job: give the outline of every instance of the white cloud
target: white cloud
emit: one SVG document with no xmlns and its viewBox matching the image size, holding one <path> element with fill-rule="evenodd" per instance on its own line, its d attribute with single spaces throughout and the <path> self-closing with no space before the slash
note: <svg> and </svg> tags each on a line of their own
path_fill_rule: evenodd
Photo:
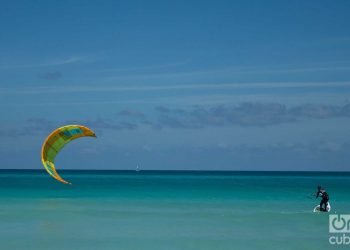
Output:
<svg viewBox="0 0 350 250">
<path fill-rule="evenodd" d="M 267 83 L 263 82 L 259 83 L 236 83 L 214 84 L 175 84 L 153 85 L 116 86 L 114 85 L 69 85 L 69 87 L 65 86 L 54 86 L 50 87 L 42 86 L 23 88 L 0 88 L 0 94 L 39 94 L 65 92 L 63 93 L 86 92 L 118 92 L 141 91 L 152 91 L 175 90 L 214 90 L 237 89 L 298 89 L 309 88 L 313 89 L 318 88 L 333 88 L 350 87 L 350 81 L 340 81 L 338 82 L 277 82 Z"/>
<path fill-rule="evenodd" d="M 72 64 L 80 62 L 84 60 L 84 58 L 83 57 L 73 56 L 71 57 L 70 57 L 62 59 L 57 59 L 39 62 L 29 62 L 24 64 L 18 63 L 20 64 L 4 65 L 0 65 L 0 70 L 20 69 L 27 68 L 36 68 L 45 67 L 56 66 Z"/>
</svg>

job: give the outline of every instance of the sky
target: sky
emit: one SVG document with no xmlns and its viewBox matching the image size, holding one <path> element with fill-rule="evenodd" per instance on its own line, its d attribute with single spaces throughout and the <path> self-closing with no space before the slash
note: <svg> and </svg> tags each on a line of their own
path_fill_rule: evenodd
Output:
<svg viewBox="0 0 350 250">
<path fill-rule="evenodd" d="M 98 139 L 83 138 L 68 144 L 56 158 L 57 169 L 97 169 L 134 170 L 138 165 L 141 170 L 260 170 L 350 171 L 350 22 L 350 1 L 191 1 L 16 1 L 0 1 L 0 169 L 42 169 L 40 154 L 42 144 L 47 135 L 56 128 L 68 124 L 84 124 L 96 132 Z"/>
</svg>

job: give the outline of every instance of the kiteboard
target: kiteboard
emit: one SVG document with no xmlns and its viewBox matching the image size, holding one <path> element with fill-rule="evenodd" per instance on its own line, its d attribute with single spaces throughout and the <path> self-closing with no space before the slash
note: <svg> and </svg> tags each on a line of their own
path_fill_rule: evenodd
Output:
<svg viewBox="0 0 350 250">
<path fill-rule="evenodd" d="M 313 212 L 330 212 L 331 210 L 331 206 L 329 202 L 328 201 L 327 208 L 326 206 L 327 211 L 321 211 L 320 209 L 320 205 L 318 205 L 314 208 Z"/>
</svg>

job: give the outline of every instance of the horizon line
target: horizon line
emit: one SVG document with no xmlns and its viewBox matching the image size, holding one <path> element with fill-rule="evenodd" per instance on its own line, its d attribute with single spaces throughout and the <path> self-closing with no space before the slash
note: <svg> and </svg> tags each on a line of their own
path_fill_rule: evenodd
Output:
<svg viewBox="0 0 350 250">
<path fill-rule="evenodd" d="M 137 170 L 125 169 L 61 169 L 58 171 L 63 172 L 75 171 L 90 172 L 229 172 L 269 172 L 282 173 L 286 172 L 293 173 L 350 173 L 350 171 L 338 170 L 333 171 L 327 170 L 174 170 L 176 169 L 171 170 L 149 169 L 143 169 L 136 171 Z M 36 171 L 40 172 L 43 171 L 47 171 L 44 169 L 27 169 L 15 168 L 11 169 L 9 168 L 0 169 L 0 173 L 2 171 Z"/>
</svg>

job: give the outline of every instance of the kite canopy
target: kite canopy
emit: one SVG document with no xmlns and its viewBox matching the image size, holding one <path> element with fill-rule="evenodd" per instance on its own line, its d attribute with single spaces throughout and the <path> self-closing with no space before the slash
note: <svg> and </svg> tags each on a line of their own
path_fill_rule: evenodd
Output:
<svg viewBox="0 0 350 250">
<path fill-rule="evenodd" d="M 59 152 L 65 145 L 73 140 L 77 139 L 77 138 L 90 136 L 91 137 L 96 137 L 95 133 L 90 129 L 84 126 L 80 125 L 68 125 L 59 128 L 53 131 L 46 139 L 43 144 L 42 148 L 41 159 L 42 157 L 42 162 L 46 170 L 52 177 L 61 182 L 67 184 L 71 184 L 63 179 L 57 172 L 55 168 L 54 161 L 56 156 Z"/>
</svg>

